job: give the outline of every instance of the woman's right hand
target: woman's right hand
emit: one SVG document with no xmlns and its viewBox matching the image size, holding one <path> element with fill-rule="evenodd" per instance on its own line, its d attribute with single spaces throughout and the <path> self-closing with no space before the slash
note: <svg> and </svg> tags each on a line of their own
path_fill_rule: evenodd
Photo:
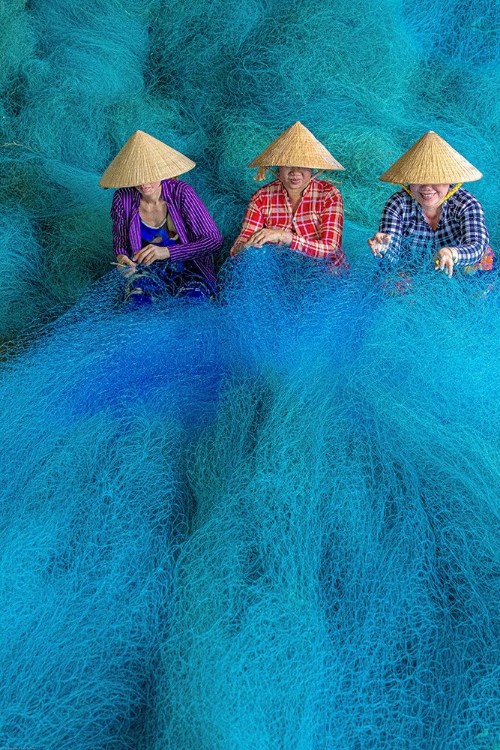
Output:
<svg viewBox="0 0 500 750">
<path fill-rule="evenodd" d="M 374 256 L 381 258 L 386 252 L 390 244 L 391 240 L 391 235 L 386 233 L 376 232 L 373 237 L 367 240 L 369 246 Z"/>
<path fill-rule="evenodd" d="M 134 271 L 136 267 L 135 262 L 130 259 L 127 255 L 117 255 L 116 258 L 116 262 L 119 264 L 118 269 L 123 276 L 127 277 L 131 275 Z"/>
<path fill-rule="evenodd" d="M 135 263 L 126 255 L 121 254 L 123 255 L 120 255 L 116 256 L 116 262 L 122 265 L 126 265 L 130 266 L 135 267 Z"/>
</svg>

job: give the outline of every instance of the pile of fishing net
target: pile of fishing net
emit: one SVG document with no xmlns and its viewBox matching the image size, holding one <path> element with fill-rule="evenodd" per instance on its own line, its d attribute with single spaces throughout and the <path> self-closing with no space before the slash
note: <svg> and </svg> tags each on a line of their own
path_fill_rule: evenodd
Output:
<svg viewBox="0 0 500 750">
<path fill-rule="evenodd" d="M 322 264 L 269 246 L 243 253 L 223 267 L 221 299 L 211 302 L 165 300 L 148 310 L 128 312 L 121 301 L 122 278 L 114 271 L 93 287 L 81 303 L 6 361 L 0 385 L 3 412 L 0 639 L 0 745 L 70 748 L 392 748 L 493 748 L 500 735 L 498 711 L 500 640 L 500 433 L 499 296 L 474 280 L 435 273 L 427 261 L 401 291 L 389 270 L 375 278 L 371 263 L 340 279 Z"/>
<path fill-rule="evenodd" d="M 430 258 L 402 277 L 394 268 L 378 273 L 366 245 L 391 189 L 376 178 L 423 133 L 433 128 L 486 175 L 470 188 L 484 206 L 493 249 L 499 247 L 499 48 L 500 6 L 493 0 L 408 3 L 404 0 L 341 2 L 133 0 L 13 0 L 0 6 L 0 187 L 1 363 L 0 746 L 93 750 L 387 749 L 493 750 L 500 740 L 499 703 L 499 325 L 498 284 L 435 273 Z M 98 177 L 137 128 L 159 138 L 198 162 L 184 178 L 196 188 L 224 235 L 220 298 L 211 304 L 165 300 L 151 309 L 129 313 L 122 303 L 123 279 L 111 272 L 110 193 L 98 188 Z M 245 165 L 297 119 L 310 129 L 347 169 L 336 175 L 346 202 L 345 251 L 352 270 L 348 278 L 335 277 L 321 264 L 267 247 L 223 264 L 256 184 Z"/>
</svg>

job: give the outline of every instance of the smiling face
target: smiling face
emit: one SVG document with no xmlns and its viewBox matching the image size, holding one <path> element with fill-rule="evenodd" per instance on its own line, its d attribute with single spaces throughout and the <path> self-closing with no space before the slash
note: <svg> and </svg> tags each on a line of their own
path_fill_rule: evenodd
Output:
<svg viewBox="0 0 500 750">
<path fill-rule="evenodd" d="M 293 193 L 302 192 L 308 185 L 312 177 L 313 170 L 310 168 L 295 166 L 279 166 L 279 178 L 287 191 Z"/>
<path fill-rule="evenodd" d="M 423 209 L 435 209 L 440 205 L 450 188 L 450 184 L 410 184 L 409 187 L 412 197 L 421 205 Z"/>
</svg>

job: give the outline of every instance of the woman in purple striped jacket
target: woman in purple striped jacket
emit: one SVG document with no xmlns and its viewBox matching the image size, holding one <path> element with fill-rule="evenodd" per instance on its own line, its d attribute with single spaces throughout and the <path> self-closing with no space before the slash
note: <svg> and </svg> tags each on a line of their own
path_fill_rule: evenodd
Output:
<svg viewBox="0 0 500 750">
<path fill-rule="evenodd" d="M 113 248 L 117 263 L 126 277 L 125 298 L 134 306 L 142 305 L 165 293 L 175 297 L 204 298 L 212 296 L 216 291 L 216 279 L 212 255 L 221 247 L 222 238 L 210 214 L 192 187 L 174 178 L 195 166 L 194 162 L 143 132 L 138 130 L 127 142 L 109 166 L 99 183 L 104 187 L 119 187 L 113 198 L 111 213 L 113 225 Z"/>
</svg>

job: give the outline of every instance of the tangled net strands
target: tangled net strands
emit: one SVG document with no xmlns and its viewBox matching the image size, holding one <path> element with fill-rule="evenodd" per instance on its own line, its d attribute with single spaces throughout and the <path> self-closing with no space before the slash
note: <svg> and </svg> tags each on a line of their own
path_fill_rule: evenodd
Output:
<svg viewBox="0 0 500 750">
<path fill-rule="evenodd" d="M 373 301 L 363 303 L 365 330 L 360 339 L 354 300 L 341 299 L 330 319 L 322 320 L 328 331 L 324 339 L 307 326 L 308 355 L 285 372 L 283 351 L 276 346 L 274 368 L 266 361 L 258 378 L 251 377 L 230 387 L 216 423 L 199 443 L 192 474 L 199 500 L 192 535 L 180 554 L 172 618 L 174 635 L 163 650 L 167 687 L 162 697 L 166 729 L 157 747 L 492 747 L 497 732 L 498 594 L 491 596 L 498 567 L 498 465 L 494 459 L 498 437 L 484 433 L 485 416 L 494 424 L 489 402 L 480 397 L 498 378 L 498 369 L 477 360 L 478 349 L 486 357 L 498 355 L 488 346 L 477 346 L 498 311 L 483 300 L 464 298 L 462 289 L 420 279 L 420 293 L 414 298 L 387 298 L 373 310 Z M 307 280 L 310 292 L 325 300 L 326 284 L 313 273 Z M 284 349 L 299 342 L 289 319 Z M 270 293 L 267 320 L 275 323 L 276 300 Z M 476 355 L 464 373 L 463 354 L 471 347 Z M 300 295 L 295 322 L 304 321 Z M 266 290 L 267 262 L 258 286 Z M 443 388 L 441 378 L 456 385 L 451 393 Z M 374 360 L 384 374 L 374 382 Z M 342 356 L 335 333 L 342 329 Z M 419 361 L 424 367 L 409 369 L 407 363 Z M 456 331 L 460 318 L 467 326 Z M 267 330 L 262 317 L 258 330 Z"/>
<path fill-rule="evenodd" d="M 0 568 L 0 747 L 156 750 L 291 749 L 497 750 L 499 743 L 499 338 L 498 286 L 486 296 L 483 281 L 438 275 L 426 261 L 404 288 L 391 270 L 374 279 L 374 265 L 366 246 L 390 189 L 375 180 L 421 133 L 434 128 L 486 175 L 471 187 L 484 206 L 494 250 L 500 245 L 498 191 L 499 5 L 491 0 L 411 4 L 398 0 L 359 4 L 220 0 L 186 3 L 179 0 L 90 0 L 81 8 L 66 0 L 13 0 L 0 8 L 3 33 L 0 73 L 2 305 L 0 312 L 0 341 L 12 341 L 0 373 L 2 482 Z M 221 266 L 221 299 L 211 305 L 166 300 L 152 310 L 128 314 L 120 304 L 122 279 L 111 268 L 110 193 L 97 188 L 98 176 L 134 130 L 143 129 L 194 159 L 199 166 L 185 177 L 199 192 L 226 238 L 223 261 L 256 184 L 247 163 L 297 118 L 348 168 L 339 178 L 346 205 L 345 251 L 353 269 L 347 279 L 334 278 L 322 265 L 266 246 Z"/>
<path fill-rule="evenodd" d="M 47 747 L 301 747 L 493 747 L 500 734 L 497 710 L 500 645 L 498 404 L 493 396 L 500 378 L 498 340 L 492 334 L 500 314 L 496 292 L 482 297 L 474 285 L 418 269 L 406 294 L 391 295 L 362 270 L 341 281 L 318 263 L 268 247 L 247 252 L 223 267 L 224 297 L 216 304 L 165 302 L 150 312 L 128 314 L 117 304 L 121 280 L 110 274 L 76 307 L 6 367 L 1 386 L 5 412 L 2 457 L 10 471 L 4 488 L 2 546 L 2 655 L 1 743 Z"/>
</svg>

